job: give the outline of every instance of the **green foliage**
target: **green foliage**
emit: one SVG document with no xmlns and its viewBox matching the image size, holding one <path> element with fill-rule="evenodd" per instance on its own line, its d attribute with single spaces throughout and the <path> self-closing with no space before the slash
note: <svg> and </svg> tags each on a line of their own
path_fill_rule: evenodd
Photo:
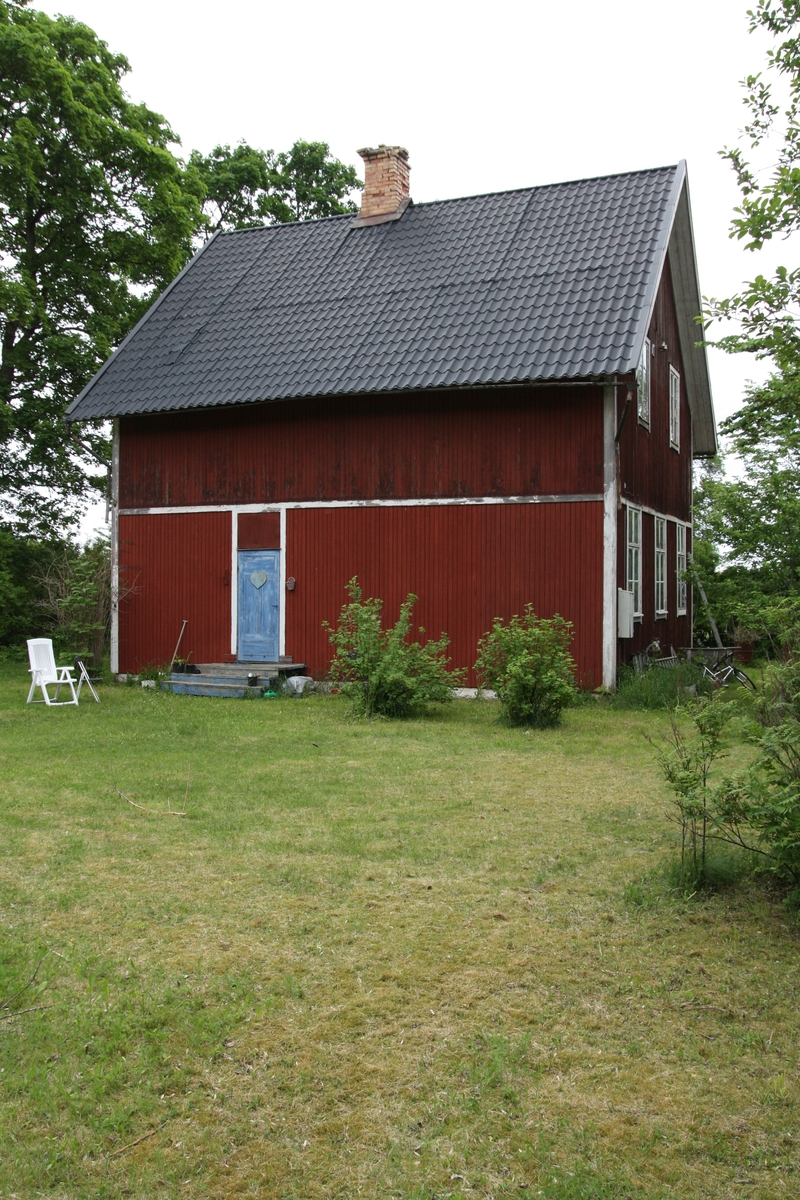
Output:
<svg viewBox="0 0 800 1200">
<path fill-rule="evenodd" d="M 42 587 L 37 579 L 46 571 L 53 554 L 64 548 L 16 537 L 10 529 L 0 528 L 0 646 L 18 645 L 24 655 L 24 641 L 28 638 L 48 635 L 52 623 L 41 608 Z"/>
<path fill-rule="evenodd" d="M 671 737 L 659 754 L 663 774 L 673 793 L 675 809 L 682 834 L 682 860 L 685 864 L 688 852 L 693 879 L 705 883 L 708 839 L 738 847 L 758 856 L 767 870 L 800 888 L 800 658 L 793 654 L 786 663 L 771 668 L 767 684 L 756 702 L 750 736 L 757 753 L 748 771 L 710 781 L 713 765 L 725 752 L 723 733 L 731 711 L 718 697 L 700 702 L 693 713 L 688 736 L 673 717 Z"/>
<path fill-rule="evenodd" d="M 115 54 L 85 25 L 69 17 L 52 17 L 11 0 L 0 0 L 0 262 L 0 501 L 8 522 L 45 538 L 75 524 L 81 503 L 104 484 L 108 450 L 106 431 L 100 426 L 67 431 L 62 419 L 67 406 L 160 290 L 185 263 L 200 216 L 197 177 L 187 174 L 169 148 L 178 138 L 161 115 L 128 100 L 121 83 L 130 66 L 122 55 Z M 57 502 L 42 504 L 42 487 Z"/>
<path fill-rule="evenodd" d="M 726 840 L 753 850 L 766 858 L 768 867 L 778 876 L 800 887 L 800 658 L 795 652 L 785 663 L 773 666 L 756 708 L 756 718 L 751 737 L 758 753 L 750 772 L 729 781 L 719 800 L 718 822 Z"/>
<path fill-rule="evenodd" d="M 703 468 L 695 496 L 695 568 L 706 589 L 714 617 L 730 639 L 767 639 L 778 648 L 788 628 L 796 625 L 800 598 L 800 370 L 791 369 L 770 377 L 764 385 L 748 387 L 742 408 L 720 426 L 731 448 L 745 467 L 735 478 L 725 477 L 719 459 Z M 698 609 L 698 623 L 702 630 L 706 619 Z"/>
<path fill-rule="evenodd" d="M 699 695 L 711 694 L 712 686 L 711 681 L 703 675 L 702 666 L 688 660 L 671 669 L 651 668 L 638 675 L 632 667 L 623 667 L 618 674 L 617 690 L 613 702 L 617 707 L 631 709 L 673 709 L 677 705 L 692 701 Z"/>
<path fill-rule="evenodd" d="M 445 656 L 449 641 L 446 634 L 423 644 L 408 640 L 412 630 L 411 615 L 417 598 L 410 593 L 401 606 L 398 620 L 391 629 L 384 630 L 382 623 L 383 601 L 374 598 L 362 599 L 362 591 L 355 576 L 346 587 L 351 601 L 343 606 L 336 629 L 323 622 L 335 651 L 331 667 L 331 677 L 352 700 L 356 712 L 362 716 L 406 717 L 423 711 L 429 702 L 448 702 L 452 697 L 452 688 L 461 682 L 457 674 L 448 670 L 449 660 Z"/>
<path fill-rule="evenodd" d="M 680 727 L 674 715 L 671 720 L 671 737 L 659 750 L 659 761 L 666 781 L 672 790 L 674 811 L 681 833 L 681 863 L 684 868 L 689 867 L 692 881 L 699 885 L 704 883 L 707 861 L 707 842 L 716 827 L 715 803 L 719 790 L 712 783 L 710 778 L 715 762 L 726 753 L 723 735 L 732 711 L 716 696 L 702 699 L 693 710 L 689 735 Z"/>
<path fill-rule="evenodd" d="M 188 166 L 198 176 L 204 195 L 202 207 L 208 233 L 213 233 L 220 229 L 262 227 L 269 214 L 269 201 L 274 167 L 272 154 L 239 142 L 233 149 L 228 145 L 217 145 L 207 156 L 194 149 L 191 153 Z"/>
<path fill-rule="evenodd" d="M 800 268 L 780 266 L 770 280 L 760 274 L 733 298 L 708 301 L 705 321 L 734 322 L 734 331 L 718 338 L 716 344 L 730 352 L 748 351 L 773 361 L 778 369 L 763 386 L 748 389 L 743 409 L 723 423 L 721 430 L 746 467 L 739 478 L 725 479 L 718 466 L 704 477 L 697 498 L 694 548 L 696 564 L 718 623 L 733 637 L 741 630 L 748 641 L 763 637 L 779 642 L 787 599 L 795 610 L 800 597 L 800 456 L 800 328 L 797 315 L 800 298 Z M 758 250 L 775 235 L 786 237 L 800 229 L 800 3 L 796 0 L 759 0 L 749 14 L 751 32 L 765 32 L 777 40 L 767 55 L 767 73 L 750 75 L 743 82 L 749 119 L 744 131 L 752 151 L 762 154 L 764 164 L 751 165 L 741 148 L 727 149 L 722 154 L 734 169 L 742 198 L 733 221 L 730 235 L 744 241 L 748 249 Z"/>
<path fill-rule="evenodd" d="M 763 170 L 749 163 L 740 148 L 726 149 L 721 154 L 733 167 L 742 197 L 732 224 L 731 236 L 744 241 L 748 249 L 757 250 L 775 235 L 787 236 L 800 229 L 800 139 L 797 132 L 800 119 L 800 5 L 797 0 L 760 0 L 749 14 L 751 32 L 764 30 L 779 41 L 767 54 L 767 78 L 760 73 L 748 76 L 743 83 L 749 120 L 743 131 L 753 151 L 764 150 L 769 165 Z M 720 338 L 716 343 L 730 352 L 750 351 L 773 359 L 781 370 L 800 364 L 800 336 L 795 315 L 800 294 L 800 271 L 780 266 L 770 280 L 759 274 L 741 293 L 721 301 L 709 301 L 707 319 L 737 320 L 741 331 Z M 788 100 L 773 95 L 776 84 L 780 92 L 788 93 Z"/>
<path fill-rule="evenodd" d="M 328 143 L 297 140 L 289 151 L 279 153 L 276 158 L 275 203 L 272 214 L 277 221 L 306 220 L 357 212 L 358 206 L 349 197 L 352 192 L 362 187 L 354 167 L 330 156 Z"/>
<path fill-rule="evenodd" d="M 95 667 L 100 666 L 110 619 L 111 582 L 110 551 L 108 540 L 101 537 L 81 549 L 70 546 L 55 554 L 38 581 L 45 592 L 39 606 L 50 616 L 54 642 L 59 652 L 84 658 Z"/>
<path fill-rule="evenodd" d="M 475 668 L 485 687 L 495 691 L 512 723 L 544 728 L 558 724 L 563 709 L 569 705 L 575 695 L 574 664 L 569 648 L 572 638 L 572 625 L 557 614 L 551 619 L 538 618 L 529 603 L 522 617 L 515 614 L 506 625 L 500 617 L 495 619 L 492 630 L 481 638 Z"/>
<path fill-rule="evenodd" d="M 349 194 L 360 186 L 354 168 L 330 156 L 328 143 L 299 141 L 278 155 L 244 145 L 216 147 L 207 157 L 195 151 L 185 165 L 172 151 L 179 139 L 163 116 L 129 100 L 121 84 L 130 66 L 87 26 L 70 17 L 53 18 L 16 0 L 0 0 L 0 353 L 0 515 L 15 528 L 46 540 L 74 529 L 83 506 L 105 487 L 110 447 L 103 423 L 63 424 L 64 411 L 153 300 L 187 262 L 199 234 L 211 230 L 319 217 L 356 210 Z M 43 491 L 53 502 L 42 504 Z"/>
<path fill-rule="evenodd" d="M 190 156 L 189 170 L 197 175 L 204 193 L 203 212 L 207 230 L 260 227 L 267 223 L 280 223 L 319 218 L 356 211 L 357 207 L 349 197 L 352 192 L 362 186 L 353 167 L 331 157 L 328 143 L 297 140 L 288 152 L 263 151 L 242 143 L 232 148 L 228 145 L 216 146 L 207 157 L 195 150 Z"/>
</svg>

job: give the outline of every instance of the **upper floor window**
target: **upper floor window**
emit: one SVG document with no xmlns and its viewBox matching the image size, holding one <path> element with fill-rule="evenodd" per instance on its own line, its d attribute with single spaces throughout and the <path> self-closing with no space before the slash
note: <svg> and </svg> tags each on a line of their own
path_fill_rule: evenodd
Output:
<svg viewBox="0 0 800 1200">
<path fill-rule="evenodd" d="M 627 507 L 627 571 L 626 584 L 627 590 L 633 593 L 633 603 L 634 617 L 641 620 L 642 614 L 641 589 L 641 511 L 637 508 Z"/>
<path fill-rule="evenodd" d="M 638 417 L 640 422 L 649 427 L 650 423 L 651 370 L 651 343 L 649 339 L 645 339 L 637 374 L 638 398 Z"/>
<path fill-rule="evenodd" d="M 676 566 L 677 588 L 677 615 L 685 615 L 687 611 L 687 583 L 686 579 L 687 559 L 686 526 L 680 523 L 676 524 Z"/>
<path fill-rule="evenodd" d="M 680 374 L 670 365 L 669 378 L 669 426 L 670 446 L 676 450 L 680 450 Z"/>
<path fill-rule="evenodd" d="M 666 518 L 657 516 L 653 519 L 655 523 L 654 538 L 655 580 L 655 597 L 656 617 L 667 616 L 667 599 L 666 578 L 667 574 L 666 561 Z"/>
</svg>

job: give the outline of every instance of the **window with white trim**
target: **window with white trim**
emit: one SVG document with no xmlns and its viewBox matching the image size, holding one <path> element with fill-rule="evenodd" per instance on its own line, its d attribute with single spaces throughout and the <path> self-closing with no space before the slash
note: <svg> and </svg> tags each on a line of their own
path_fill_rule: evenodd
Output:
<svg viewBox="0 0 800 1200">
<path fill-rule="evenodd" d="M 666 544 L 666 518 L 657 516 L 653 519 L 655 524 L 654 535 L 655 589 L 655 604 L 657 617 L 663 617 L 667 615 L 667 599 L 666 578 L 667 570 L 666 559 L 667 555 Z"/>
<path fill-rule="evenodd" d="M 677 615 L 685 615 L 687 611 L 687 587 L 686 572 L 687 568 L 686 535 L 686 526 L 680 523 L 676 523 L 676 566 L 677 588 Z"/>
<path fill-rule="evenodd" d="M 638 396 L 638 417 L 640 422 L 649 427 L 650 421 L 651 375 L 651 343 L 649 339 L 645 339 L 637 374 Z"/>
<path fill-rule="evenodd" d="M 626 588 L 633 593 L 633 601 L 634 617 L 640 620 L 642 616 L 641 587 L 641 511 L 637 508 L 627 507 L 627 536 L 626 540 L 627 558 Z"/>
<path fill-rule="evenodd" d="M 680 451 L 680 374 L 670 365 L 669 374 L 669 426 L 670 446 L 676 450 Z"/>
</svg>

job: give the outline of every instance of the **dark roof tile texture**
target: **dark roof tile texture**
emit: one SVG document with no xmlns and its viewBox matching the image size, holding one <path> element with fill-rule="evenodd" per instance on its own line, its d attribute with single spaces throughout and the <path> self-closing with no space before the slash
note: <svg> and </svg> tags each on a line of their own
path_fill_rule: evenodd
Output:
<svg viewBox="0 0 800 1200">
<path fill-rule="evenodd" d="M 672 215 L 677 167 L 668 167 L 622 175 L 410 206 L 398 221 L 353 229 L 350 216 L 216 235 L 164 295 L 71 407 L 70 418 L 88 418 L 323 395 L 495 384 L 601 375 L 630 370 L 638 354 L 644 304 L 648 304 Z"/>
</svg>

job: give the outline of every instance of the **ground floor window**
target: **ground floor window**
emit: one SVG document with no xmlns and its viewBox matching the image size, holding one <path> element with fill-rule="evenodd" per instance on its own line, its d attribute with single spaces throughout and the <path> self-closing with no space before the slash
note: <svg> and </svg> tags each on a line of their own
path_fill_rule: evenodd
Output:
<svg viewBox="0 0 800 1200">
<path fill-rule="evenodd" d="M 677 589 L 677 615 L 685 615 L 687 610 L 687 585 L 686 576 L 687 562 L 686 539 L 686 526 L 680 523 L 676 523 L 676 567 Z"/>
<path fill-rule="evenodd" d="M 627 507 L 627 573 L 626 584 L 627 590 L 633 593 L 633 599 L 634 617 L 641 619 L 642 615 L 641 578 L 641 511 L 637 508 Z"/>
<path fill-rule="evenodd" d="M 656 516 L 654 520 L 655 524 L 654 541 L 655 585 L 655 597 L 656 617 L 663 617 L 667 615 L 666 562 L 666 518 Z"/>
</svg>

